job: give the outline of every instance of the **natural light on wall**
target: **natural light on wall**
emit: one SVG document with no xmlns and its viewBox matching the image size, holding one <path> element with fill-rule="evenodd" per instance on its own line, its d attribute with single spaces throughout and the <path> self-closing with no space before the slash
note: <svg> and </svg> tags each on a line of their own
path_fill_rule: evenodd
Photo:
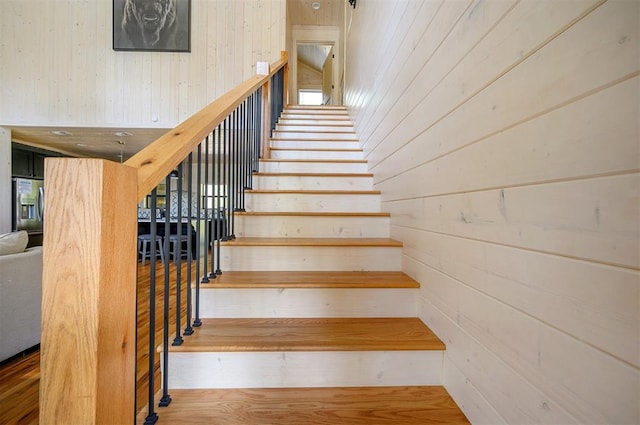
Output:
<svg viewBox="0 0 640 425">
<path fill-rule="evenodd" d="M 318 90 L 299 90 L 298 99 L 300 105 L 321 105 L 323 97 L 322 91 Z"/>
</svg>

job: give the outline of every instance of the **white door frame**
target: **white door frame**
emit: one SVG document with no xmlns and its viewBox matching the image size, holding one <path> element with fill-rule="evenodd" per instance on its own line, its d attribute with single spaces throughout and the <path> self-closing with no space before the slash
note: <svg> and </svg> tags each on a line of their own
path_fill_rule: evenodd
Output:
<svg viewBox="0 0 640 425">
<path fill-rule="evenodd" d="M 294 25 L 292 28 L 292 48 L 289 66 L 291 71 L 289 75 L 290 82 L 289 95 L 289 99 L 297 104 L 298 100 L 297 67 L 297 47 L 298 43 L 333 45 L 335 58 L 333 63 L 332 80 L 332 104 L 342 104 L 342 97 L 341 88 L 339 83 L 343 70 L 342 66 L 343 62 L 342 58 L 343 52 L 341 41 L 341 32 L 339 27 L 319 26 L 308 26 Z"/>
</svg>

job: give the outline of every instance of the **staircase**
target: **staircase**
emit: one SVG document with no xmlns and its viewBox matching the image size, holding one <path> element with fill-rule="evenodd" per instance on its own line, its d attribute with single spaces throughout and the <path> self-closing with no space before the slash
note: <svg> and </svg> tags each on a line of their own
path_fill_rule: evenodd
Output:
<svg viewBox="0 0 640 425">
<path fill-rule="evenodd" d="M 170 347 L 169 387 L 174 401 L 169 409 L 160 411 L 160 423 L 179 423 L 306 424 L 369 424 L 468 423 L 442 386 L 444 345 L 417 317 L 418 283 L 401 272 L 402 244 L 390 238 L 390 215 L 381 212 L 380 192 L 373 189 L 373 181 L 346 110 L 341 107 L 290 107 L 283 112 L 271 141 L 271 158 L 262 160 L 252 189 L 246 193 L 245 212 L 235 214 L 235 240 L 223 243 L 221 265 L 224 273 L 200 288 L 202 326 L 179 347 Z M 173 416 L 180 409 L 184 416 Z"/>
</svg>

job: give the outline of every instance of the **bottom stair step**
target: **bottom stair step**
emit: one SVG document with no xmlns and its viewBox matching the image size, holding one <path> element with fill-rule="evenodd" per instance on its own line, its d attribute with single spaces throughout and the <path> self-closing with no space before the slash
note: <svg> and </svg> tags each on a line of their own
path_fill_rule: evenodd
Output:
<svg viewBox="0 0 640 425">
<path fill-rule="evenodd" d="M 201 327 L 180 346 L 170 347 L 168 376 L 169 388 L 183 389 L 208 388 L 249 388 L 429 385 L 442 385 L 442 369 L 445 345 L 417 318 L 266 318 L 244 319 L 203 319 Z"/>
<path fill-rule="evenodd" d="M 187 390 L 170 390 L 172 401 L 169 406 L 158 410 L 158 425 L 172 424 L 195 425 L 206 424 L 229 425 L 385 425 L 442 424 L 461 425 L 470 423 L 444 388 L 440 386 L 410 386 L 406 387 L 369 387 L 313 388 Z M 141 414 L 138 418 L 137 424 L 143 424 L 145 416 Z"/>
</svg>

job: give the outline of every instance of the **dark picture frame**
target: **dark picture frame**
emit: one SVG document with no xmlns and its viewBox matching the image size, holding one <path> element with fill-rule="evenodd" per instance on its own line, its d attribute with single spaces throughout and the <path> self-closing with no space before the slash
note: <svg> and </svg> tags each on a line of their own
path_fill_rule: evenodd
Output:
<svg viewBox="0 0 640 425">
<path fill-rule="evenodd" d="M 190 52 L 190 38 L 191 0 L 113 0 L 113 50 L 120 51 L 147 51 L 170 52 Z"/>
</svg>

